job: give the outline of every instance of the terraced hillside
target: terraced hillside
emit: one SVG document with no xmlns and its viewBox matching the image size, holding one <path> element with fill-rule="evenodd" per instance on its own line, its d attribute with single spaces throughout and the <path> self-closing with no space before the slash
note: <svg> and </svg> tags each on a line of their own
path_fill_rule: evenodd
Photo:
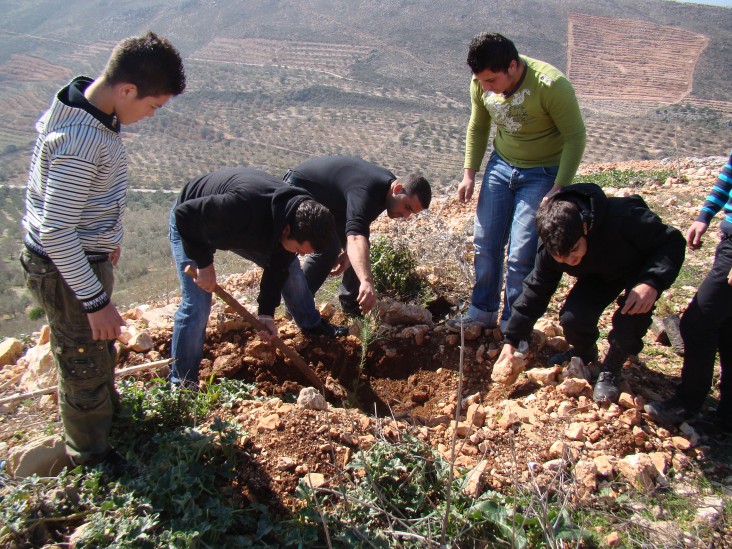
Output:
<svg viewBox="0 0 732 549">
<path fill-rule="evenodd" d="M 687 97 L 692 91 L 694 69 L 699 56 L 709 42 L 708 37 L 677 28 L 655 24 L 649 21 L 601 17 L 580 13 L 570 13 L 568 23 L 568 61 L 567 74 L 580 96 L 590 98 L 653 101 L 676 103 Z"/>
</svg>

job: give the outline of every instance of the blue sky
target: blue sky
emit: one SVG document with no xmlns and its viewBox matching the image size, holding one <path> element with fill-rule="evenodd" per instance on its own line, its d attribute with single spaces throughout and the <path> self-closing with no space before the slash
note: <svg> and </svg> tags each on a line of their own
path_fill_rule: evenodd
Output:
<svg viewBox="0 0 732 549">
<path fill-rule="evenodd" d="M 677 0 L 682 2 L 689 3 L 707 4 L 711 5 L 728 7 L 732 7 L 732 0 Z"/>
</svg>

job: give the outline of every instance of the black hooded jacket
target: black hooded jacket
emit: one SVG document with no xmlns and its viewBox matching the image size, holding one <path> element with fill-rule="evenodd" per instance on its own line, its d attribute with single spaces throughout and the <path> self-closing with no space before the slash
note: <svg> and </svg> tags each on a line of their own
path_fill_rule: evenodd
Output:
<svg viewBox="0 0 732 549">
<path fill-rule="evenodd" d="M 175 221 L 187 256 L 196 262 L 200 269 L 213 264 L 215 250 L 238 250 L 267 255 L 269 259 L 264 267 L 258 300 L 260 314 L 272 315 L 279 304 L 282 287 L 287 279 L 289 266 L 296 256 L 282 247 L 280 240 L 285 225 L 291 224 L 298 206 L 302 201 L 312 198 L 305 190 L 292 187 L 263 172 L 249 168 L 235 168 L 213 172 L 189 181 L 180 192 L 174 211 Z"/>
<path fill-rule="evenodd" d="M 578 265 L 572 266 L 555 261 L 542 244 L 539 249 L 534 269 L 524 281 L 522 294 L 514 302 L 505 335 L 507 341 L 515 346 L 522 340 L 527 339 L 535 323 L 545 312 L 551 298 L 558 286 L 563 273 L 579 278 L 590 276 L 596 277 L 600 283 L 604 281 L 614 284 L 623 283 L 627 290 L 645 282 L 660 293 L 670 287 L 678 275 L 685 257 L 685 239 L 678 229 L 667 225 L 648 207 L 640 196 L 618 197 L 607 197 L 599 186 L 592 184 L 573 184 L 560 191 L 555 199 L 564 199 L 577 203 L 588 224 L 587 252 Z"/>
</svg>

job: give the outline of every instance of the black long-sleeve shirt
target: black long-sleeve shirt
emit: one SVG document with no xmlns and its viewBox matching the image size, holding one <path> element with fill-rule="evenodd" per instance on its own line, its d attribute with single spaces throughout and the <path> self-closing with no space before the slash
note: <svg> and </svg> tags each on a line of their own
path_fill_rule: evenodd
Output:
<svg viewBox="0 0 732 549">
<path fill-rule="evenodd" d="M 388 170 L 356 157 L 342 156 L 324 156 L 308 159 L 291 170 L 292 184 L 309 192 L 315 200 L 328 208 L 334 216 L 338 234 L 343 241 L 348 235 L 359 235 L 368 238 L 370 234 L 370 224 L 386 209 L 386 199 L 392 181 L 398 178 Z"/>
<path fill-rule="evenodd" d="M 607 197 L 599 186 L 592 184 L 574 184 L 560 191 L 559 197 L 565 196 L 579 205 L 581 210 L 585 210 L 588 221 L 587 252 L 578 265 L 572 266 L 555 261 L 543 245 L 539 249 L 534 268 L 524 281 L 522 293 L 512 305 L 512 312 L 505 333 L 506 340 L 514 346 L 528 337 L 535 323 L 547 309 L 550 300 L 557 288 L 563 273 L 579 278 L 590 275 L 609 282 L 623 281 L 628 289 L 645 282 L 660 293 L 671 286 L 678 275 L 685 257 L 685 239 L 678 229 L 667 225 L 648 207 L 640 196 L 635 195 L 623 198 Z"/>
<path fill-rule="evenodd" d="M 280 301 L 281 290 L 287 278 L 289 266 L 296 256 L 282 247 L 280 240 L 283 229 L 292 219 L 301 201 L 312 198 L 306 191 L 292 187 L 263 172 L 249 168 L 235 168 L 213 172 L 188 181 L 180 192 L 174 212 L 176 224 L 186 253 L 201 268 L 212 265 L 216 250 L 242 250 L 269 256 L 260 283 L 260 291 L 258 299 L 260 314 L 272 315 Z"/>
</svg>

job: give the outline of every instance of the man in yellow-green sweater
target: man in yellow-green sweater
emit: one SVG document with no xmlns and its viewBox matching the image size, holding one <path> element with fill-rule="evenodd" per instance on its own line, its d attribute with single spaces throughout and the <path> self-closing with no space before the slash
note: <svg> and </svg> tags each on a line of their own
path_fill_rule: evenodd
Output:
<svg viewBox="0 0 732 549">
<path fill-rule="evenodd" d="M 486 151 L 492 124 L 496 126 L 493 148 L 486 167 L 476 211 L 474 235 L 476 280 L 473 288 L 470 307 L 465 315 L 448 321 L 447 328 L 457 331 L 473 322 L 486 327 L 505 326 L 510 316 L 511 304 L 521 294 L 523 280 L 533 268 L 537 250 L 538 238 L 534 220 L 536 211 L 544 198 L 571 183 L 582 158 L 586 140 L 586 131 L 573 87 L 564 75 L 552 65 L 518 54 L 512 41 L 498 33 L 477 35 L 470 43 L 467 62 L 473 74 L 470 89 L 472 111 L 467 131 L 464 176 L 458 188 L 458 197 L 462 202 L 472 199 L 476 176 Z M 508 253 L 503 310 L 498 319 L 504 268 L 503 263 L 507 243 Z"/>
</svg>

